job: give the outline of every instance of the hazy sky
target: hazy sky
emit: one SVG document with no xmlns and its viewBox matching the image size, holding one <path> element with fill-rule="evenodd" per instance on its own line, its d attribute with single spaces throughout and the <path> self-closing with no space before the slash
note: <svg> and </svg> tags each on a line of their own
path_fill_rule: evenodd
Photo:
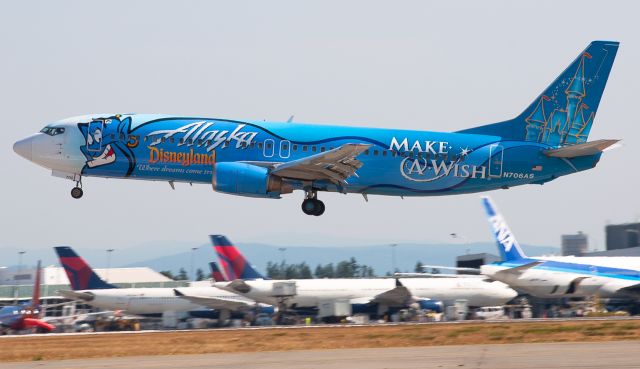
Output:
<svg viewBox="0 0 640 369">
<path fill-rule="evenodd" d="M 622 138 L 625 147 L 606 153 L 596 169 L 562 178 L 542 186 L 533 185 L 490 193 L 507 217 L 521 243 L 559 245 L 560 234 L 581 230 L 589 234 L 592 248 L 603 245 L 605 223 L 636 221 L 640 215 L 638 160 L 640 153 L 638 114 L 640 49 L 640 33 L 637 21 L 639 7 L 633 2 L 571 1 L 514 2 L 510 1 L 368 1 L 169 1 L 40 1 L 7 1 L 0 15 L 0 101 L 1 111 L 0 160 L 3 176 L 0 204 L 1 247 L 48 248 L 62 243 L 82 248 L 124 247 L 154 240 L 205 241 L 208 233 L 226 233 L 234 240 L 292 244 L 321 244 L 327 240 L 349 244 L 444 240 L 454 231 L 473 241 L 487 241 L 491 237 L 477 195 L 401 199 L 372 196 L 367 204 L 359 195 L 320 194 L 328 209 L 322 217 L 305 216 L 300 210 L 301 192 L 277 200 L 251 199 L 214 193 L 209 185 L 178 185 L 174 192 L 167 183 L 84 178 L 85 197 L 76 201 L 68 194 L 73 185 L 14 154 L 12 142 L 41 129 L 48 122 L 85 113 L 139 112 L 227 118 L 285 120 L 294 113 L 298 121 L 364 126 L 451 131 L 515 117 L 594 39 L 619 40 L 621 45 L 589 139 Z"/>
</svg>

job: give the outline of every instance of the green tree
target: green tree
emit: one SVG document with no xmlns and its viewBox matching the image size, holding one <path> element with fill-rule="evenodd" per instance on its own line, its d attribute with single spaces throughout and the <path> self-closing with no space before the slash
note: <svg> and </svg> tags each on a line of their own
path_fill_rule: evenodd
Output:
<svg viewBox="0 0 640 369">
<path fill-rule="evenodd" d="M 424 272 L 423 265 L 421 262 L 422 261 L 417 261 L 414 271 L 417 273 L 421 273 Z"/>
<path fill-rule="evenodd" d="M 178 280 L 188 280 L 188 276 L 186 271 L 184 268 L 180 268 L 180 269 L 175 279 Z"/>
<path fill-rule="evenodd" d="M 205 279 L 206 279 L 205 275 L 202 269 L 200 268 L 199 267 L 196 271 L 196 281 L 201 281 Z"/>
</svg>

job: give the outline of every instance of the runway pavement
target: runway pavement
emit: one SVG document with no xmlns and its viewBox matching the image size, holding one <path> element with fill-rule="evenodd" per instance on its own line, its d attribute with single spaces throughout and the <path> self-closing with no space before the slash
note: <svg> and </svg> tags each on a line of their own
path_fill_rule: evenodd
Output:
<svg viewBox="0 0 640 369">
<path fill-rule="evenodd" d="M 590 368 L 606 368 L 610 369 L 635 368 L 640 367 L 640 343 L 636 341 L 616 341 L 612 342 L 568 343 L 544 343 L 444 346 L 393 348 L 321 350 L 192 355 L 160 356 L 26 362 L 3 364 L 2 369 L 52 368 L 57 369 L 96 368 L 133 368 L 139 369 L 162 368 L 188 368 L 281 369 L 289 368 L 302 369 L 320 368 L 325 369 L 347 368 L 352 369 L 407 369 L 411 368 L 466 369 L 524 369 L 557 368 L 567 369 Z"/>
</svg>

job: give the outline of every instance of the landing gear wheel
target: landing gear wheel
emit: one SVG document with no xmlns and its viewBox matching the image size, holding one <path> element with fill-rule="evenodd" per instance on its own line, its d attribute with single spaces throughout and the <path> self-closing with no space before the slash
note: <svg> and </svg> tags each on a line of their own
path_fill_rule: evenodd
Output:
<svg viewBox="0 0 640 369">
<path fill-rule="evenodd" d="M 317 216 L 318 216 L 322 215 L 325 211 L 325 206 L 323 202 L 319 200 L 316 199 L 316 205 L 317 207 L 315 213 L 312 215 Z"/>
<path fill-rule="evenodd" d="M 307 215 L 314 215 L 316 207 L 315 203 L 316 199 L 305 199 L 303 202 L 301 207 L 303 212 Z"/>
<path fill-rule="evenodd" d="M 305 214 L 310 215 L 319 216 L 323 214 L 325 210 L 325 206 L 323 202 L 314 198 L 310 198 L 304 200 L 301 207 Z"/>
<path fill-rule="evenodd" d="M 78 187 L 74 187 L 71 191 L 71 195 L 74 199 L 78 199 L 82 197 L 83 196 L 83 192 L 82 188 Z"/>
</svg>

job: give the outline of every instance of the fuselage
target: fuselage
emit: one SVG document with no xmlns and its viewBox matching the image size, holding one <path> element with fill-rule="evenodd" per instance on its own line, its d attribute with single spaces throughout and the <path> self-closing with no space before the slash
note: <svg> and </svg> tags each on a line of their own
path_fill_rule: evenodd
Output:
<svg viewBox="0 0 640 369">
<path fill-rule="evenodd" d="M 490 277 L 504 282 L 515 288 L 539 297 L 583 297 L 595 295 L 602 297 L 610 297 L 616 295 L 628 295 L 637 297 L 638 290 L 628 289 L 631 287 L 640 286 L 640 258 L 634 257 L 580 257 L 569 256 L 565 257 L 549 257 L 527 258 L 496 263 L 482 266 L 482 273 Z M 521 273 L 507 273 L 503 271 L 537 261 L 543 262 Z"/>
<path fill-rule="evenodd" d="M 130 314 L 141 315 L 158 315 L 168 311 L 179 312 L 188 312 L 207 309 L 206 307 L 195 304 L 185 299 L 176 296 L 173 288 L 118 288 L 114 289 L 105 289 L 70 291 L 62 291 L 63 296 L 66 292 L 70 298 L 79 297 L 92 306 L 107 310 L 120 310 L 125 311 Z M 215 298 L 230 300 L 242 301 L 252 303 L 252 301 L 244 297 L 237 294 L 222 290 L 208 287 L 182 287 L 180 290 L 190 294 Z"/>
<path fill-rule="evenodd" d="M 313 188 L 318 190 L 382 195 L 419 196 L 477 192 L 533 183 L 542 183 L 570 173 L 591 168 L 598 162 L 600 154 L 570 159 L 562 159 L 545 156 L 541 152 L 552 147 L 538 142 L 505 140 L 498 136 L 389 129 L 285 123 L 240 121 L 203 118 L 188 118 L 153 115 L 116 115 L 106 114 L 71 118 L 50 124 L 41 132 L 15 143 L 14 150 L 24 157 L 51 170 L 55 175 L 77 180 L 82 176 L 91 176 L 177 182 L 212 183 L 213 163 L 240 162 L 263 167 L 297 160 L 334 149 L 349 143 L 368 144 L 370 148 L 356 157 L 364 165 L 342 185 L 338 186 L 330 181 L 300 178 L 283 180 L 284 185 L 262 197 L 277 197 L 292 190 Z"/>
<path fill-rule="evenodd" d="M 516 292 L 503 283 L 499 282 L 488 282 L 478 278 L 408 278 L 399 280 L 415 298 L 441 301 L 446 305 L 452 305 L 456 300 L 465 299 L 470 306 L 493 306 L 503 304 L 516 296 Z M 377 278 L 373 279 L 310 279 L 288 280 L 295 283 L 296 294 L 285 300 L 288 305 L 302 308 L 307 307 L 316 307 L 322 302 L 340 300 L 356 301 L 361 304 L 383 293 L 395 289 L 395 279 L 389 278 Z M 251 288 L 241 291 L 233 290 L 229 282 L 216 282 L 215 287 L 226 288 L 256 301 L 268 304 L 276 305 L 280 299 L 274 295 L 274 284 L 284 282 L 275 280 L 248 280 L 243 282 Z"/>
</svg>

